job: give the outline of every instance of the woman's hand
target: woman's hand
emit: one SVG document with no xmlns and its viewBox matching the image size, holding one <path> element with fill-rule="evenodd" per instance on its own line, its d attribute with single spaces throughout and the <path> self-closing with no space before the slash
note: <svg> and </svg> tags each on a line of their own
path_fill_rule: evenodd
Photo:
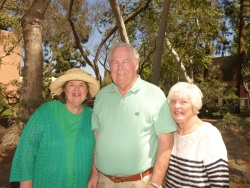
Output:
<svg viewBox="0 0 250 188">
<path fill-rule="evenodd" d="M 32 180 L 28 180 L 26 181 L 20 182 L 20 188 L 32 188 Z"/>
</svg>

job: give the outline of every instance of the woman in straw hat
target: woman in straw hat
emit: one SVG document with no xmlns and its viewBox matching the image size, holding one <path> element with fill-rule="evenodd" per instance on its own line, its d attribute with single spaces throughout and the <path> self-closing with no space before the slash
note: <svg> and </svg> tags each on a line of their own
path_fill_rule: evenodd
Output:
<svg viewBox="0 0 250 188">
<path fill-rule="evenodd" d="M 22 133 L 12 164 L 10 182 L 20 182 L 20 187 L 47 188 L 86 188 L 91 173 L 92 163 L 92 158 L 95 142 L 93 131 L 91 129 L 91 121 L 92 109 L 82 103 L 87 99 L 94 97 L 99 90 L 99 84 L 97 80 L 81 69 L 74 68 L 67 71 L 61 76 L 51 83 L 50 88 L 53 94 L 59 96 L 58 100 L 49 101 L 41 105 L 30 118 Z"/>
</svg>

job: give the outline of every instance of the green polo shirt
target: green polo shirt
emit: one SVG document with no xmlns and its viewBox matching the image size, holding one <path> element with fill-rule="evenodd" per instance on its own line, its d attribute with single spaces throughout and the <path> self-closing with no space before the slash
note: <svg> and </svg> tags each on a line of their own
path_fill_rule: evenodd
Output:
<svg viewBox="0 0 250 188">
<path fill-rule="evenodd" d="M 143 80 L 139 76 L 137 81 L 123 98 L 119 92 L 116 85 L 112 83 L 101 90 L 96 97 L 92 117 L 92 129 L 98 131 L 98 137 L 96 141 L 96 165 L 98 170 L 105 174 L 116 176 L 128 176 L 142 172 L 154 165 L 158 144 L 157 135 L 170 132 L 176 131 L 177 127 L 171 116 L 165 95 L 160 88 Z"/>
</svg>

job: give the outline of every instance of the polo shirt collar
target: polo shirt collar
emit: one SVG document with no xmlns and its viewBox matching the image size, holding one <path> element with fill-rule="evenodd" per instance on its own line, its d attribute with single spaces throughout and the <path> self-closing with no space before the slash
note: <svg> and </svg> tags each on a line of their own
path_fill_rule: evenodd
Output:
<svg viewBox="0 0 250 188">
<path fill-rule="evenodd" d="M 140 77 L 140 75 L 137 75 L 137 77 L 138 77 L 136 81 L 132 87 L 128 92 L 133 92 L 133 93 L 141 89 L 143 81 Z M 116 84 L 112 83 L 111 87 L 110 88 L 110 92 L 112 93 L 117 92 L 115 93 L 119 93 L 118 88 Z"/>
</svg>

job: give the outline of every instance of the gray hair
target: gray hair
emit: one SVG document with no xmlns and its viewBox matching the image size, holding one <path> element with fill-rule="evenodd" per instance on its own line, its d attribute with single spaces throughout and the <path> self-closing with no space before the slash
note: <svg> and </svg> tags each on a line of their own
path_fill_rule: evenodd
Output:
<svg viewBox="0 0 250 188">
<path fill-rule="evenodd" d="M 174 95 L 183 95 L 189 98 L 193 107 L 197 114 L 198 114 L 200 109 L 201 109 L 202 105 L 202 101 L 203 95 L 200 89 L 194 84 L 193 84 L 186 82 L 179 82 L 172 86 L 170 90 L 167 99 L 169 104 Z"/>
<path fill-rule="evenodd" d="M 125 47 L 129 49 L 131 49 L 131 50 L 133 53 L 135 60 L 139 61 L 140 59 L 139 54 L 136 48 L 134 47 L 130 44 L 123 42 L 119 42 L 115 44 L 110 48 L 109 53 L 107 58 L 110 65 L 112 55 L 114 50 L 118 47 Z"/>
</svg>

